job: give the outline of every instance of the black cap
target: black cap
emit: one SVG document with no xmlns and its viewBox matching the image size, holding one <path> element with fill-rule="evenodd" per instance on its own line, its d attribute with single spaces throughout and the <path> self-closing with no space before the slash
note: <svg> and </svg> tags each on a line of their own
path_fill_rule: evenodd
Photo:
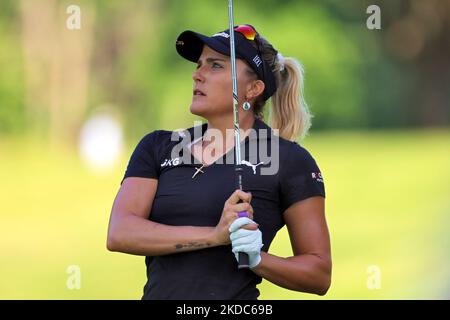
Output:
<svg viewBox="0 0 450 320">
<path fill-rule="evenodd" d="M 230 42 L 229 29 L 220 32 L 215 34 L 210 37 L 190 30 L 182 32 L 178 37 L 176 43 L 177 52 L 184 58 L 188 60 L 197 63 L 203 49 L 203 44 L 222 54 L 230 56 Z M 236 58 L 244 59 L 256 73 L 259 79 L 263 81 L 265 85 L 265 89 L 263 95 L 265 101 L 274 94 L 277 88 L 275 78 L 270 68 L 262 58 L 257 49 L 250 43 L 253 40 L 247 40 L 243 34 L 235 31 L 234 35 L 235 39 L 235 52 Z"/>
</svg>

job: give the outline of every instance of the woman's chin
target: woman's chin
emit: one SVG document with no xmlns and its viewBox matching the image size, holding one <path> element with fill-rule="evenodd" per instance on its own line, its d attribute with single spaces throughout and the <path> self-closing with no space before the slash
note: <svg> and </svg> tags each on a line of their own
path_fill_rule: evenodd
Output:
<svg viewBox="0 0 450 320">
<path fill-rule="evenodd" d="M 198 103 L 199 102 L 193 101 L 190 107 L 190 112 L 195 115 L 199 116 L 203 116 L 207 113 L 208 109 L 206 105 Z"/>
</svg>

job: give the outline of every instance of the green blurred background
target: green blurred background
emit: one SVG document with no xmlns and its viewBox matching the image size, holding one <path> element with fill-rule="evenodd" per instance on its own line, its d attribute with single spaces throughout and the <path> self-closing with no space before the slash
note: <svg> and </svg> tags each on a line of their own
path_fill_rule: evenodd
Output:
<svg viewBox="0 0 450 320">
<path fill-rule="evenodd" d="M 62 1 L 54 0 L 0 0 L 0 261 L 0 299 L 139 299 L 145 282 L 144 257 L 107 252 L 105 242 L 110 211 L 131 153 L 140 138 L 156 129 L 189 128 L 197 118 L 189 114 L 194 65 L 180 58 L 175 51 L 175 40 L 180 32 L 189 29 L 209 34 L 226 29 L 228 24 L 228 2 L 224 0 L 129 0 Z M 250 23 L 284 55 L 299 58 L 306 70 L 305 95 L 314 116 L 312 129 L 302 144 L 313 154 L 324 175 L 327 193 L 326 212 L 332 239 L 333 280 L 328 295 L 321 297 L 285 290 L 264 281 L 260 286 L 262 299 L 444 299 L 450 298 L 450 58 L 450 0 L 397 0 L 393 1 L 327 0 L 313 1 L 235 0 L 235 24 Z M 276 238 L 269 252 L 283 256 L 292 255 L 287 234 L 284 228 Z M 381 10 L 381 30 L 367 29 L 367 6 L 377 4 Z"/>
</svg>

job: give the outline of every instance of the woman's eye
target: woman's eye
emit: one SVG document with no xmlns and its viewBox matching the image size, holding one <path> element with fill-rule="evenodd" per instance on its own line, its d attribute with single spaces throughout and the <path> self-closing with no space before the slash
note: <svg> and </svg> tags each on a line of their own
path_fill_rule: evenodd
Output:
<svg viewBox="0 0 450 320">
<path fill-rule="evenodd" d="M 214 67 L 212 68 L 221 68 L 223 67 L 219 64 L 215 63 L 214 62 L 212 66 Z"/>
</svg>

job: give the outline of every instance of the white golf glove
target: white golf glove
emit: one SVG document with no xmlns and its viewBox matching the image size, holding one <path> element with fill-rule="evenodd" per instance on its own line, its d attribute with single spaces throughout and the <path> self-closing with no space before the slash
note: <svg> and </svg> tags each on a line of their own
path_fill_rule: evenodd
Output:
<svg viewBox="0 0 450 320">
<path fill-rule="evenodd" d="M 259 229 L 255 230 L 251 230 L 241 229 L 241 227 L 247 224 L 254 224 L 254 221 L 246 217 L 242 217 L 235 220 L 229 227 L 231 244 L 232 244 L 232 250 L 235 255 L 237 261 L 238 259 L 238 252 L 243 252 L 248 254 L 249 258 L 249 267 L 254 268 L 260 263 L 261 259 L 260 253 L 263 246 L 262 241 L 262 234 Z"/>
</svg>

